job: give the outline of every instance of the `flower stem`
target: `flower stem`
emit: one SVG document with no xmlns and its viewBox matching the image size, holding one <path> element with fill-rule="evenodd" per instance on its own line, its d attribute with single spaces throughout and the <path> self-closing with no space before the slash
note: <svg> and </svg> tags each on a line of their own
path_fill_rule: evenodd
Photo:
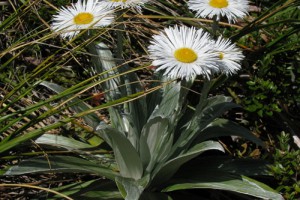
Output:
<svg viewBox="0 0 300 200">
<path fill-rule="evenodd" d="M 211 85 L 211 81 L 206 79 L 204 79 L 204 84 L 202 88 L 200 100 L 198 105 L 196 109 L 202 111 L 203 108 L 205 107 L 209 91 L 210 91 Z"/>
<path fill-rule="evenodd" d="M 116 32 L 117 36 L 117 44 L 116 51 L 117 65 L 121 65 L 122 64 L 123 56 L 122 58 L 123 46 L 123 32 L 125 28 L 123 21 L 124 21 L 123 14 L 123 10 L 121 10 L 117 12 L 117 21 L 118 25 L 116 26 L 117 30 Z"/>
<path fill-rule="evenodd" d="M 217 39 L 217 32 L 219 28 L 219 20 L 218 22 L 217 17 L 216 14 L 213 18 L 212 28 L 213 38 L 216 39 Z"/>
</svg>

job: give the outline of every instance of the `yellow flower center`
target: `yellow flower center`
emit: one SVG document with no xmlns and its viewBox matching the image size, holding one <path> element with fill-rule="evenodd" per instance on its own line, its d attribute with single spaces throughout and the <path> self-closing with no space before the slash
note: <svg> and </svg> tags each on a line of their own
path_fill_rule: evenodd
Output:
<svg viewBox="0 0 300 200">
<path fill-rule="evenodd" d="M 125 3 L 127 0 L 110 0 L 113 2 L 121 2 Z"/>
<path fill-rule="evenodd" d="M 209 3 L 209 5 L 215 8 L 223 8 L 228 6 L 228 1 L 226 0 L 210 0 Z"/>
<path fill-rule="evenodd" d="M 198 57 L 195 51 L 189 48 L 181 48 L 177 49 L 174 53 L 174 57 L 179 61 L 185 63 L 191 63 L 197 60 Z"/>
<path fill-rule="evenodd" d="M 224 57 L 224 54 L 221 52 L 220 51 L 219 56 L 219 57 L 221 61 Z"/>
<path fill-rule="evenodd" d="M 74 17 L 74 22 L 76 25 L 80 25 L 89 24 L 93 21 L 94 17 L 93 14 L 86 12 L 82 12 L 78 14 Z"/>
</svg>

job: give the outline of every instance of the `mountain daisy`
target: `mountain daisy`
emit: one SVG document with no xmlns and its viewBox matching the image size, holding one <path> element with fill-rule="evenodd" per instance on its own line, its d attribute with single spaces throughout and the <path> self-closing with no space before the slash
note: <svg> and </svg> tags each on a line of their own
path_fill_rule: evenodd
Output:
<svg viewBox="0 0 300 200">
<path fill-rule="evenodd" d="M 196 12 L 196 16 L 206 18 L 204 17 L 212 18 L 216 15 L 216 20 L 220 21 L 220 17 L 227 17 L 230 23 L 231 22 L 235 22 L 237 18 L 242 18 L 249 13 L 246 11 L 248 10 L 249 4 L 248 0 L 189 0 L 188 5 L 189 9 L 190 9 Z"/>
<path fill-rule="evenodd" d="M 214 43 L 215 48 L 215 52 L 218 53 L 218 58 L 216 61 L 217 67 L 218 65 L 218 70 L 215 72 L 221 72 L 226 74 L 229 75 L 234 73 L 241 68 L 240 62 L 244 59 L 244 57 L 240 49 L 235 46 L 237 45 L 233 44 L 232 44 L 230 40 L 219 37 Z"/>
<path fill-rule="evenodd" d="M 61 36 L 64 38 L 72 38 L 79 33 L 79 30 L 86 29 L 92 27 L 102 27 L 110 25 L 113 22 L 114 18 L 112 9 L 97 5 L 97 2 L 94 0 L 78 0 L 78 2 L 73 4 L 69 7 L 64 7 L 59 10 L 58 14 L 54 15 L 52 26 L 52 29 L 57 32 L 61 32 Z"/>
<path fill-rule="evenodd" d="M 198 75 L 203 75 L 208 78 L 213 71 L 218 71 L 215 61 L 218 59 L 218 53 L 213 52 L 213 45 L 211 45 L 211 40 L 208 34 L 203 32 L 201 29 L 197 30 L 193 27 L 191 28 L 184 26 L 176 27 L 165 28 L 164 32 L 160 32 L 159 34 L 154 36 L 148 49 L 150 55 L 150 59 L 154 59 L 152 65 L 157 66 L 156 72 L 157 71 L 163 70 L 165 75 L 172 79 L 179 78 L 188 80 L 193 79 Z"/>
<path fill-rule="evenodd" d="M 139 12 L 141 12 L 141 6 L 142 6 L 146 3 L 150 1 L 151 0 L 100 0 L 98 1 L 100 5 L 106 6 L 110 8 L 123 8 L 121 9 L 128 8 L 133 8 L 137 10 Z"/>
</svg>

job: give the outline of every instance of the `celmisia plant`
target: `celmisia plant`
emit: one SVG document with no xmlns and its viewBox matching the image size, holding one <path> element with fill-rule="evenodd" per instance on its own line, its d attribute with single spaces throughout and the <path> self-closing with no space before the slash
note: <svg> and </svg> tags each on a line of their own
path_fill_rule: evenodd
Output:
<svg viewBox="0 0 300 200">
<path fill-rule="evenodd" d="M 207 17 L 212 19 L 212 18 L 216 17 L 217 21 L 221 19 L 221 17 L 225 17 L 227 18 L 229 22 L 235 22 L 238 18 L 242 18 L 248 14 L 248 10 L 249 4 L 248 0 L 189 0 L 188 3 L 188 7 L 192 10 L 196 12 L 196 17 L 203 17 L 203 18 Z"/>
<path fill-rule="evenodd" d="M 209 78 L 213 71 L 217 71 L 218 69 L 214 62 L 218 59 L 218 54 L 214 50 L 213 45 L 211 45 L 211 40 L 208 33 L 204 33 L 201 29 L 197 30 L 194 28 L 189 28 L 184 26 L 180 27 L 176 26 L 173 28 L 167 28 L 162 32 L 158 35 L 154 36 L 149 47 L 150 58 L 154 60 L 152 64 L 155 66 L 158 66 L 157 71 L 163 70 L 165 71 L 164 75 L 174 79 L 179 78 L 190 80 L 191 79 L 195 79 L 196 75 L 203 75 L 207 78 Z"/>
<path fill-rule="evenodd" d="M 197 30 L 193 27 L 189 28 L 185 26 L 180 27 L 176 26 L 173 28 L 167 28 L 162 32 L 160 34 L 153 37 L 154 39 L 149 47 L 150 58 L 154 60 L 152 64 L 158 66 L 157 71 L 164 70 L 167 77 L 175 79 L 178 78 L 183 78 L 188 80 L 193 79 L 198 75 L 202 75 L 209 80 L 212 74 L 221 72 L 227 74 L 235 73 L 240 67 L 240 62 L 244 57 L 239 49 L 235 45 L 230 43 L 230 41 L 219 37 L 217 41 L 212 40 L 209 35 L 200 29 Z"/>
<path fill-rule="evenodd" d="M 153 66 L 157 67 L 154 76 L 156 80 L 150 88 L 151 92 L 133 101 L 128 101 L 120 105 L 109 108 L 110 123 L 102 121 L 97 124 L 93 123 L 94 132 L 103 138 L 113 151 L 117 170 L 102 170 L 96 171 L 94 163 L 92 168 L 85 167 L 85 170 L 107 177 L 115 182 L 123 198 L 127 200 L 150 199 L 161 199 L 166 197 L 155 194 L 155 192 L 170 192 L 176 190 L 196 188 L 204 188 L 225 190 L 267 199 L 283 199 L 280 195 L 264 184 L 247 177 L 259 174 L 260 166 L 257 162 L 233 160 L 225 156 L 221 157 L 199 156 L 205 152 L 212 151 L 224 152 L 223 146 L 213 138 L 233 135 L 242 137 L 260 145 L 264 144 L 248 130 L 229 120 L 222 118 L 222 114 L 228 110 L 240 106 L 232 102 L 232 98 L 221 95 L 209 96 L 209 91 L 219 83 L 217 76 L 221 74 L 231 75 L 237 72 L 241 67 L 241 62 L 244 58 L 240 49 L 228 39 L 219 36 L 216 40 L 202 29 L 180 25 L 175 25 L 164 29 L 152 37 L 147 50 Z M 78 34 L 78 29 L 83 29 L 99 26 L 107 26 L 113 22 L 113 14 L 109 7 L 131 8 L 137 6 L 143 6 L 147 1 L 126 0 L 128 1 L 104 0 L 97 2 L 92 0 L 84 1 L 80 0 L 69 8 L 62 8 L 54 18 L 53 31 L 59 31 L 63 38 L 71 38 Z M 106 94 L 106 100 L 113 102 L 123 97 L 147 93 L 135 73 L 125 73 L 130 70 L 125 67 L 117 67 L 113 55 L 109 49 L 103 42 L 88 45 L 88 50 L 92 55 L 91 60 L 95 70 L 105 82 L 100 83 Z M 225 16 L 233 22 L 247 14 L 248 1 L 236 0 L 190 0 L 188 6 L 197 12 L 196 17 L 210 17 L 217 16 L 216 21 Z M 203 81 L 203 87 L 197 105 L 193 107 L 189 103 L 187 95 L 196 78 Z M 42 84 L 57 92 L 64 89 L 56 85 L 45 82 Z M 76 107 L 73 99 L 71 108 Z M 14 168 L 8 172 L 14 175 Z M 82 168 L 87 161 L 82 161 Z M 68 164 L 68 158 L 63 161 Z M 76 162 L 80 163 L 77 157 Z"/>
<path fill-rule="evenodd" d="M 99 5 L 97 5 L 95 0 L 85 0 L 83 1 L 78 1 L 77 3 L 71 4 L 71 6 L 66 8 L 66 7 L 61 8 L 57 14 L 53 18 L 52 29 L 57 32 L 64 38 L 72 38 L 79 33 L 80 30 L 82 30 L 94 27 L 104 27 L 109 25 L 114 21 L 113 9 Z"/>
<path fill-rule="evenodd" d="M 220 37 L 219 36 L 215 42 L 214 40 L 214 48 L 215 50 L 218 54 L 218 59 L 216 60 L 218 68 L 218 72 L 219 71 L 227 75 L 230 75 L 235 73 L 241 68 L 240 64 L 244 57 L 244 56 L 241 51 L 237 48 L 235 44 L 232 44 L 230 40 Z"/>
</svg>

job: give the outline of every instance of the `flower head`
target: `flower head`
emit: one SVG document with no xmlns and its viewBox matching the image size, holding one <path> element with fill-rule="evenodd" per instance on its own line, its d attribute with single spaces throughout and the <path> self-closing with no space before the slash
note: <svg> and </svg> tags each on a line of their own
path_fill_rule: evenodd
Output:
<svg viewBox="0 0 300 200">
<path fill-rule="evenodd" d="M 207 33 L 204 33 L 201 29 L 197 30 L 193 27 L 190 28 L 185 26 L 176 27 L 165 28 L 164 32 L 160 32 L 159 34 L 154 36 L 148 49 L 150 56 L 153 61 L 152 65 L 158 66 L 156 71 L 164 70 L 164 74 L 170 78 L 180 78 L 189 80 L 195 78 L 196 75 L 203 75 L 208 78 L 211 73 L 218 70 L 215 64 L 215 61 L 219 55 L 213 51 L 213 47 L 210 42 L 212 42 Z"/>
<path fill-rule="evenodd" d="M 213 43 L 215 51 L 218 55 L 218 59 L 216 60 L 216 64 L 218 68 L 216 72 L 221 72 L 226 74 L 227 75 L 233 74 L 234 73 L 241 68 L 240 62 L 244 59 L 244 56 L 239 48 L 237 48 L 235 44 L 232 44 L 230 40 L 220 37 Z"/>
<path fill-rule="evenodd" d="M 237 18 L 242 18 L 249 13 L 246 11 L 248 11 L 249 4 L 248 0 L 189 0 L 188 5 L 188 7 L 192 10 L 196 12 L 196 16 L 206 18 L 204 17 L 213 18 L 215 15 L 217 20 L 220 20 L 220 17 L 227 17 L 230 23 L 231 22 L 235 22 Z"/>
<path fill-rule="evenodd" d="M 78 3 L 73 4 L 69 7 L 64 7 L 59 10 L 58 14 L 54 15 L 52 26 L 53 30 L 58 32 L 62 31 L 61 36 L 64 38 L 71 38 L 78 34 L 79 30 L 86 29 L 92 27 L 102 27 L 110 25 L 113 22 L 114 18 L 113 14 L 113 10 L 102 6 L 97 5 L 95 0 L 78 0 Z"/>
<path fill-rule="evenodd" d="M 101 5 L 111 8 L 123 8 L 121 9 L 128 8 L 133 8 L 137 10 L 139 12 L 141 12 L 141 6 L 142 6 L 146 3 L 150 1 L 151 0 L 100 0 L 99 3 Z"/>
</svg>

